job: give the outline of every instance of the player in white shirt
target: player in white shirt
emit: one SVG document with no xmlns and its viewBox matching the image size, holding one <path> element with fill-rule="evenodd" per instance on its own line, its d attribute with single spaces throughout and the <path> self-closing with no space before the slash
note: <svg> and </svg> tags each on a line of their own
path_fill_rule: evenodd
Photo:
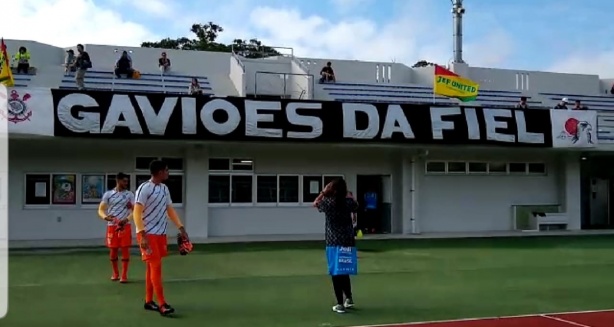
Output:
<svg viewBox="0 0 614 327">
<path fill-rule="evenodd" d="M 176 212 L 172 206 L 172 202 L 168 188 L 163 182 L 168 178 L 169 173 L 167 164 L 162 161 L 156 160 L 150 163 L 151 180 L 141 184 L 137 189 L 134 210 L 134 220 L 139 244 L 141 249 L 142 259 L 146 264 L 146 291 L 144 308 L 148 310 L 157 311 L 164 315 L 172 314 L 175 310 L 165 301 L 162 282 L 162 260 L 167 254 L 167 227 L 169 218 L 176 225 L 183 237 L 187 238 L 187 234 Z M 155 292 L 158 303 L 152 300 Z"/>
<path fill-rule="evenodd" d="M 132 238 L 130 220 L 132 217 L 132 211 L 134 203 L 134 194 L 128 190 L 130 179 L 129 175 L 122 173 L 118 173 L 116 177 L 116 187 L 104 193 L 98 212 L 99 217 L 107 222 L 106 244 L 110 251 L 110 258 L 112 265 L 113 273 L 111 279 L 113 282 L 118 280 L 122 283 L 126 283 L 130 256 L 130 248 L 132 245 Z M 120 277 L 118 265 L 118 257 L 120 249 L 122 258 L 122 272 Z"/>
</svg>

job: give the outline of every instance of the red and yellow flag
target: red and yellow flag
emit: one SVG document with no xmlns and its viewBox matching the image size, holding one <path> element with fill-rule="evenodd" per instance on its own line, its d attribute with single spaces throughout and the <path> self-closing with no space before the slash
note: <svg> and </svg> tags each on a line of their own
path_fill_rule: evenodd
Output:
<svg viewBox="0 0 614 327">
<path fill-rule="evenodd" d="M 479 85 L 473 81 L 462 77 L 440 66 L 435 65 L 434 80 L 433 90 L 435 94 L 459 99 L 460 101 L 465 102 L 475 101 L 478 95 Z"/>
<path fill-rule="evenodd" d="M 7 53 L 7 48 L 5 44 L 3 37 L 0 41 L 0 83 L 8 87 L 14 86 L 14 80 L 9 63 L 10 62 L 10 58 Z"/>
</svg>

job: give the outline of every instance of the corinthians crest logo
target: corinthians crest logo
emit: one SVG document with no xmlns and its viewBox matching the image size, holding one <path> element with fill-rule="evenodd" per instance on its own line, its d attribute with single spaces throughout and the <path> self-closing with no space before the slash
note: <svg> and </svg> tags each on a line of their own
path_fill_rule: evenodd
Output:
<svg viewBox="0 0 614 327">
<path fill-rule="evenodd" d="M 27 93 L 20 97 L 19 93 L 15 90 L 12 90 L 7 101 L 8 107 L 6 112 L 0 112 L 1 115 L 5 117 L 8 121 L 16 124 L 22 122 L 26 121 L 31 119 L 32 114 L 32 110 L 28 107 L 27 102 L 31 97 L 31 95 Z"/>
</svg>

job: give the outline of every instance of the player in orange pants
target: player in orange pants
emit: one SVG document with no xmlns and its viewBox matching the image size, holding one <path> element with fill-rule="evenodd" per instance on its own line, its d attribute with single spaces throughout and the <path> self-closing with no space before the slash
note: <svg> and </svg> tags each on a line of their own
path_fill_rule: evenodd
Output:
<svg viewBox="0 0 614 327">
<path fill-rule="evenodd" d="M 167 227 L 169 218 L 176 226 L 182 235 L 187 238 L 187 234 L 176 212 L 172 206 L 172 202 L 168 188 L 163 182 L 168 178 L 168 166 L 162 161 L 156 160 L 151 162 L 150 167 L 151 179 L 141 184 L 137 189 L 134 210 L 134 220 L 139 244 L 141 249 L 142 259 L 146 265 L 146 287 L 144 308 L 148 310 L 157 311 L 164 316 L 171 314 L 175 311 L 165 300 L 162 279 L 162 259 L 167 256 Z M 159 303 L 154 302 L 154 293 Z"/>
<path fill-rule="evenodd" d="M 111 280 L 126 283 L 128 279 L 128 269 L 130 257 L 130 248 L 132 245 L 132 238 L 130 220 L 132 217 L 132 210 L 134 202 L 134 194 L 128 188 L 130 176 L 119 172 L 116 177 L 116 187 L 104 193 L 98 212 L 99 217 L 107 222 L 106 244 L 110 251 L 110 258 L 113 270 Z M 122 266 L 121 279 L 118 265 L 119 255 L 121 249 Z"/>
</svg>

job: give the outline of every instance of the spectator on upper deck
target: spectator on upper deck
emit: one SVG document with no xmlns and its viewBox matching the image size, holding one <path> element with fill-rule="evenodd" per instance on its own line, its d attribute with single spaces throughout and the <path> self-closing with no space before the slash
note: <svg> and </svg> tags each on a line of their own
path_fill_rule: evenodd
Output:
<svg viewBox="0 0 614 327">
<path fill-rule="evenodd" d="M 162 74 L 164 74 L 166 73 L 170 70 L 171 66 L 171 62 L 169 58 L 167 56 L 166 52 L 162 52 L 161 55 L 161 57 L 159 59 L 159 68 Z"/>
<path fill-rule="evenodd" d="M 320 73 L 321 77 L 319 81 L 320 83 L 333 82 L 333 83 L 336 81 L 334 71 L 332 68 L 332 64 L 331 62 L 327 62 L 326 66 L 323 67 Z"/>
<path fill-rule="evenodd" d="M 74 72 L 76 71 L 76 67 L 74 65 L 76 58 L 73 50 L 69 48 L 66 52 L 64 64 L 65 70 L 65 75 L 66 75 L 70 72 Z"/>
<path fill-rule="evenodd" d="M 589 108 L 587 107 L 582 105 L 582 104 L 580 100 L 576 100 L 574 105 L 573 110 L 586 110 Z"/>
<path fill-rule="evenodd" d="M 520 98 L 520 102 L 516 105 L 516 108 L 523 109 L 527 109 L 529 108 L 527 102 L 527 97 L 523 96 Z"/>
<path fill-rule="evenodd" d="M 30 66 L 29 61 L 31 58 L 30 54 L 25 47 L 21 46 L 18 50 L 18 52 L 13 56 L 13 60 L 17 62 L 17 71 L 16 69 L 17 74 L 23 73 L 24 74 L 28 74 Z"/>
<path fill-rule="evenodd" d="M 568 109 L 567 104 L 569 102 L 567 98 L 563 98 L 554 108 L 555 109 Z"/>
<path fill-rule="evenodd" d="M 196 77 L 194 77 L 193 76 L 192 81 L 189 87 L 189 94 L 192 95 L 202 95 L 203 92 Z"/>
<path fill-rule="evenodd" d="M 132 60 L 127 51 L 123 51 L 121 56 L 120 56 L 116 62 L 115 67 L 115 74 L 117 78 L 121 78 L 120 74 L 126 74 L 128 79 L 129 78 L 133 78 L 132 77 L 134 71 L 132 67 Z"/>
<path fill-rule="evenodd" d="M 81 44 L 77 44 L 77 51 L 78 53 L 73 65 L 76 69 L 75 78 L 76 84 L 78 89 L 81 90 L 85 89 L 84 83 L 84 79 L 87 69 L 92 68 L 92 64 L 91 59 L 88 53 L 84 50 L 84 46 Z"/>
</svg>

